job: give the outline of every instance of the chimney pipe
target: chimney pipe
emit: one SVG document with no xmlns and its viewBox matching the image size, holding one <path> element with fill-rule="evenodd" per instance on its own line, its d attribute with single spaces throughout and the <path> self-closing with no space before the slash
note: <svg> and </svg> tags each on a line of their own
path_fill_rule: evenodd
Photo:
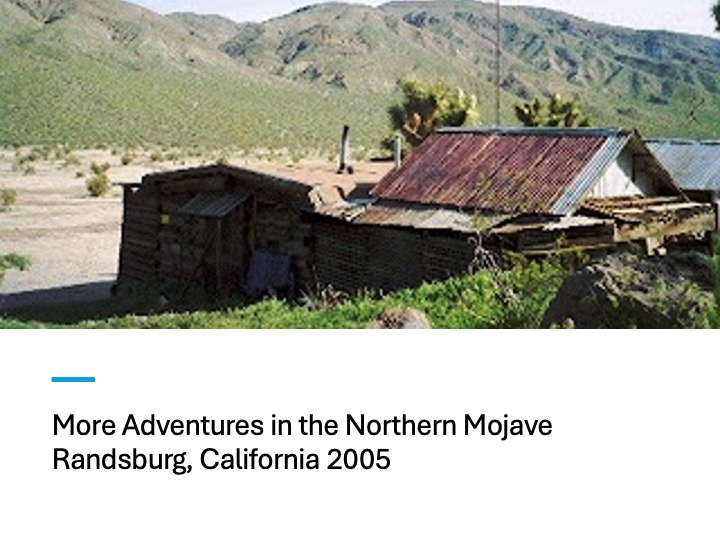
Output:
<svg viewBox="0 0 720 540">
<path fill-rule="evenodd" d="M 401 168 L 402 160 L 403 135 L 399 132 L 395 133 L 394 148 L 394 159 L 395 171 Z"/>
<path fill-rule="evenodd" d="M 338 172 L 338 174 L 342 174 L 347 168 L 349 171 L 348 163 L 350 156 L 350 128 L 348 125 L 344 125 L 343 130 L 340 153 L 340 162 Z"/>
</svg>

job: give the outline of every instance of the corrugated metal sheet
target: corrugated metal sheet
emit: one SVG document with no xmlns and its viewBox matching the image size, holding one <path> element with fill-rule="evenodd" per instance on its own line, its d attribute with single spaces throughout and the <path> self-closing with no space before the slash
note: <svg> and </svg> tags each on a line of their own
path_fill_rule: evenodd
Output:
<svg viewBox="0 0 720 540">
<path fill-rule="evenodd" d="M 420 209 L 376 205 L 370 207 L 352 222 L 363 225 L 379 225 L 405 227 L 428 230 L 451 230 L 466 233 L 471 233 L 475 231 L 473 214 L 450 210 L 430 208 L 426 209 Z"/>
<path fill-rule="evenodd" d="M 465 130 L 467 129 L 440 130 L 413 152 L 401 169 L 392 172 L 381 181 L 371 193 L 381 199 L 464 208 L 481 208 L 510 213 L 564 214 L 577 205 L 586 192 L 602 175 L 626 144 L 631 134 L 620 130 L 578 129 L 519 129 Z"/>
<path fill-rule="evenodd" d="M 604 144 L 590 159 L 582 170 L 552 207 L 551 214 L 565 215 L 574 209 L 589 190 L 594 186 L 620 154 L 630 139 L 630 135 L 618 135 L 606 138 Z"/>
<path fill-rule="evenodd" d="M 248 198 L 249 194 L 245 192 L 223 193 L 215 193 L 209 192 L 199 194 L 179 209 L 179 214 L 189 215 L 207 218 L 221 218 L 226 216 L 235 210 Z"/>
<path fill-rule="evenodd" d="M 647 141 L 648 146 L 663 165 L 668 170 L 683 189 L 695 191 L 720 191 L 720 141 L 702 141 L 680 140 L 657 139 Z"/>
<path fill-rule="evenodd" d="M 464 233 L 473 233 L 479 230 L 487 230 L 514 217 L 510 214 L 490 213 L 480 217 L 472 212 L 415 204 L 363 200 L 343 202 L 318 209 L 320 214 L 356 224 L 363 225 L 372 225 L 409 228 L 427 230 L 449 230 Z"/>
</svg>

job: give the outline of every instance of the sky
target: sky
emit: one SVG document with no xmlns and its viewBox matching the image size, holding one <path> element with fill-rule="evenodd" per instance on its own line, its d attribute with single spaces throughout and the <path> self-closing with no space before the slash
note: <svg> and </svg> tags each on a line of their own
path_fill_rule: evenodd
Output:
<svg viewBox="0 0 720 540">
<path fill-rule="evenodd" d="M 532 5 L 567 12 L 590 20 L 635 28 L 650 29 L 663 29 L 695 34 L 701 34 L 720 38 L 720 34 L 714 33 L 714 25 L 710 15 L 710 9 L 714 0 L 610 0 L 501 0 L 502 5 Z M 311 0 L 205 0 L 201 2 L 189 0 L 130 0 L 159 13 L 167 13 L 175 11 L 190 11 L 198 13 L 209 13 L 222 15 L 237 21 L 262 21 L 272 17 L 282 15 L 306 5 L 320 2 Z M 358 0 L 354 2 L 370 5 L 378 5 L 385 2 Z"/>
</svg>

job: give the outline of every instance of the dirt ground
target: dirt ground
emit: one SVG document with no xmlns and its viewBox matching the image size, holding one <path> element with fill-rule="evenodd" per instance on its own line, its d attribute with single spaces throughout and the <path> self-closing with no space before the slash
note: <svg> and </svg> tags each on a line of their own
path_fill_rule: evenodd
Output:
<svg viewBox="0 0 720 540">
<path fill-rule="evenodd" d="M 109 297 L 117 273 L 122 217 L 122 184 L 139 182 L 144 174 L 161 170 L 169 170 L 202 165 L 204 161 L 199 158 L 153 161 L 149 155 L 137 154 L 130 165 L 122 165 L 120 156 L 109 151 L 95 150 L 73 151 L 71 164 L 67 159 L 34 161 L 30 171 L 18 167 L 18 153 L 22 150 L 0 150 L 0 190 L 14 190 L 17 194 L 17 202 L 8 209 L 0 209 L 0 254 L 15 253 L 29 258 L 32 266 L 26 271 L 9 270 L 0 286 L 0 311 L 28 305 L 41 305 L 91 301 Z M 315 161 L 284 163 L 231 158 L 230 164 L 262 171 L 313 185 L 322 183 L 336 185 L 349 195 L 357 186 L 366 187 L 377 182 L 391 167 L 386 163 L 362 163 L 354 165 L 355 175 L 336 175 L 337 163 Z M 111 165 L 108 175 L 115 185 L 107 196 L 100 198 L 89 197 L 85 186 L 92 162 Z"/>
</svg>

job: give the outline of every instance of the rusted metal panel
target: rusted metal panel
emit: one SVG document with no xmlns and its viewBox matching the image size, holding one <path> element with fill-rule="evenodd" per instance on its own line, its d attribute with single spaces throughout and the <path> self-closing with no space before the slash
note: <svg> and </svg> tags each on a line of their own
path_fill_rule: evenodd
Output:
<svg viewBox="0 0 720 540">
<path fill-rule="evenodd" d="M 411 155 L 401 169 L 390 173 L 372 190 L 372 195 L 380 199 L 446 206 L 464 209 L 482 208 L 511 213 L 564 214 L 577 205 L 586 192 L 621 152 L 631 134 L 620 130 L 574 129 L 494 129 L 490 130 L 442 130 L 433 135 Z"/>
<path fill-rule="evenodd" d="M 682 188 L 691 191 L 720 191 L 720 141 L 699 141 L 687 140 L 656 139 L 647 141 L 647 145 L 663 165 L 672 175 Z"/>
</svg>

